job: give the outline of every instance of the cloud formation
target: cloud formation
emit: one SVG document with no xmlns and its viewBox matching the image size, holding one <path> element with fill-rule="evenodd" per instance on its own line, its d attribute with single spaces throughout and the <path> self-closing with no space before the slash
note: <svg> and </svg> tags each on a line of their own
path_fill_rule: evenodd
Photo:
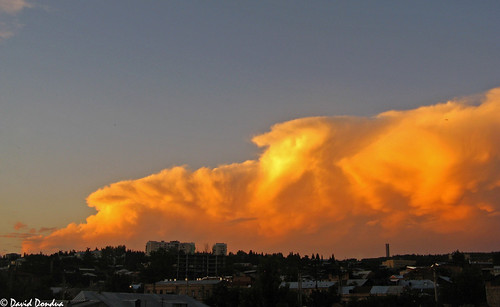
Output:
<svg viewBox="0 0 500 307">
<path fill-rule="evenodd" d="M 34 6 L 30 3 L 24 0 L 0 0 L 0 12 L 4 12 L 5 13 L 14 15 L 14 14 L 18 13 L 24 9 L 33 7 Z"/>
<path fill-rule="evenodd" d="M 14 225 L 14 229 L 16 230 L 19 230 L 27 227 L 27 225 L 19 221 Z"/>
<path fill-rule="evenodd" d="M 2 29 L 3 25 L 4 24 L 0 23 L 0 41 L 7 39 L 13 36 L 14 34 L 15 33 L 11 31 L 6 29 Z"/>
<path fill-rule="evenodd" d="M 41 227 L 38 231 L 34 228 L 28 228 L 28 225 L 27 225 L 20 221 L 19 221 L 14 224 L 13 229 L 17 231 L 16 232 L 6 233 L 0 234 L 1 239 L 2 238 L 21 239 L 34 238 L 32 237 L 37 236 L 42 233 L 55 231 L 58 228 L 54 227 Z"/>
<path fill-rule="evenodd" d="M 15 35 L 15 33 L 23 26 L 17 21 L 17 17 L 16 15 L 26 8 L 31 8 L 35 5 L 24 0 L 0 0 L 0 16 L 3 21 L 0 21 L 0 41 L 8 39 Z"/>
<path fill-rule="evenodd" d="M 200 248 L 206 242 L 227 242 L 230 250 L 291 251 L 306 253 L 314 252 L 359 257 L 384 255 L 384 242 L 390 242 L 397 252 L 446 252 L 454 250 L 499 250 L 500 195 L 500 87 L 478 97 L 451 101 L 406 111 L 389 111 L 370 118 L 350 117 L 320 117 L 302 118 L 274 125 L 269 132 L 253 137 L 253 142 L 263 150 L 259 159 L 192 171 L 182 166 L 170 168 L 141 179 L 117 182 L 92 193 L 86 200 L 98 212 L 88 217 L 85 223 L 68 225 L 47 235 L 35 235 L 23 241 L 23 252 L 52 251 L 110 245 L 126 244 L 130 248 L 143 249 L 147 240 L 166 240 L 195 241 Z"/>
</svg>

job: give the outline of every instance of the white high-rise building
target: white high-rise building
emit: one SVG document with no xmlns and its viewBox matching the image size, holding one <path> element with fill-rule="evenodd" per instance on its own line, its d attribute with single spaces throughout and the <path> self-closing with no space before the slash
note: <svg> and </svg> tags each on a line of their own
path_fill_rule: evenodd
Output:
<svg viewBox="0 0 500 307">
<path fill-rule="evenodd" d="M 214 255 L 227 255 L 227 244 L 225 243 L 215 243 L 213 246 L 212 251 Z"/>
<path fill-rule="evenodd" d="M 179 250 L 184 252 L 186 254 L 194 254 L 195 252 L 195 243 L 191 242 L 189 243 L 180 243 L 179 248 Z"/>
<path fill-rule="evenodd" d="M 158 251 L 161 247 L 161 249 L 178 251 L 182 251 L 187 254 L 194 254 L 195 250 L 195 243 L 181 243 L 178 241 L 173 241 L 167 242 L 163 241 L 157 242 L 159 241 L 148 241 L 146 245 L 146 254 L 149 255 L 153 252 Z"/>
</svg>

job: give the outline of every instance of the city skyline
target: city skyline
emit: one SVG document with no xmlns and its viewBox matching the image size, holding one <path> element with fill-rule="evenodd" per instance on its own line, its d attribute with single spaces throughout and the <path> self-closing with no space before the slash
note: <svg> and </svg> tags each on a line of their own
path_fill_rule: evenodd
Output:
<svg viewBox="0 0 500 307">
<path fill-rule="evenodd" d="M 229 251 L 246 250 L 332 254 L 360 258 L 384 254 L 384 244 L 389 242 L 394 253 L 443 253 L 455 251 L 498 251 L 499 193 L 499 158 L 500 60 L 498 3 L 431 2 L 404 3 L 362 1 L 357 3 L 280 1 L 269 4 L 170 2 L 137 3 L 132 1 L 76 2 L 5 0 L 0 1 L 0 136 L 1 143 L 0 186 L 0 254 L 24 251 L 34 252 L 122 245 L 137 249 L 149 240 L 178 240 L 203 245 L 227 241 Z"/>
</svg>

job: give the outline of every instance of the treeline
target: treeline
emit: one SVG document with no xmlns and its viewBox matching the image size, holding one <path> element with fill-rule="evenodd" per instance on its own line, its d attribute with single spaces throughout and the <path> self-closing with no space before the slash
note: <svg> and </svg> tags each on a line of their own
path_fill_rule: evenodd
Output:
<svg viewBox="0 0 500 307">
<path fill-rule="evenodd" d="M 42 299 L 71 299 L 80 290 L 85 289 L 103 291 L 123 292 L 142 291 L 140 287 L 130 287 L 136 285 L 155 282 L 166 279 L 185 278 L 184 261 L 192 261 L 194 255 L 185 256 L 182 252 L 162 249 L 148 256 L 144 252 L 129 250 L 124 246 L 108 247 L 92 250 L 88 249 L 84 252 L 68 251 L 62 251 L 50 255 L 38 254 L 29 254 L 17 259 L 10 257 L 0 258 L 0 288 L 4 297 L 12 297 L 20 300 L 36 297 Z M 273 263 L 273 272 L 279 272 L 279 279 L 283 277 L 285 281 L 297 281 L 299 271 L 302 275 L 318 280 L 331 279 L 340 265 L 331 254 L 326 260 L 318 254 L 302 256 L 297 253 L 290 253 L 286 256 L 280 253 L 272 254 L 239 251 L 218 258 L 219 264 L 217 276 L 231 276 L 240 274 L 246 271 L 255 271 L 253 275 L 257 276 L 265 263 Z"/>
<path fill-rule="evenodd" d="M 335 261 L 333 257 L 329 259 L 333 265 L 328 268 L 319 270 L 320 257 L 301 257 L 297 254 L 289 254 L 286 258 L 281 254 L 264 255 L 260 254 L 252 255 L 250 252 L 249 255 L 239 255 L 246 257 L 255 257 L 254 260 L 258 261 L 257 266 L 256 279 L 251 287 L 234 287 L 230 283 L 224 282 L 217 285 L 212 296 L 206 302 L 209 306 L 218 307 L 228 307 L 232 306 L 251 307 L 280 306 L 296 307 L 303 306 L 331 306 L 335 303 L 340 301 L 336 286 L 332 286 L 327 291 L 313 290 L 310 294 L 299 295 L 297 291 L 290 290 L 287 286 L 281 287 L 283 275 L 286 279 L 297 280 L 297 266 L 314 274 L 325 273 L 330 269 L 335 272 Z"/>
<path fill-rule="evenodd" d="M 74 251 L 59 252 L 51 255 L 37 254 L 26 254 L 21 258 L 5 257 L 0 260 L 0 287 L 3 297 L 10 297 L 22 300 L 35 297 L 42 299 L 72 299 L 75 292 L 81 289 L 93 289 L 109 291 L 122 291 L 130 289 L 130 283 L 136 279 L 132 276 L 120 276 L 116 274 L 116 270 L 123 269 L 134 271 L 143 271 L 143 264 L 147 262 L 147 258 L 143 252 L 128 250 L 123 246 L 109 247 L 99 250 L 100 257 L 96 257 L 89 249 L 81 255 Z M 76 291 L 64 292 L 65 288 L 74 288 Z"/>
<path fill-rule="evenodd" d="M 144 252 L 129 250 L 124 246 L 108 247 L 92 250 L 88 249 L 84 252 L 68 251 L 62 251 L 50 255 L 38 254 L 25 254 L 22 258 L 8 257 L 0 258 L 0 288 L 4 297 L 12 297 L 20 300 L 36 297 L 42 299 L 71 299 L 73 295 L 82 289 L 121 292 L 141 291 L 143 289 L 131 287 L 133 285 L 156 282 L 161 280 L 179 278 L 179 272 L 184 279 L 184 263 L 179 267 L 179 260 L 185 261 L 186 257 L 182 252 L 170 250 L 160 250 L 148 256 Z M 218 276 L 229 276 L 250 270 L 256 270 L 264 260 L 273 261 L 275 269 L 285 276 L 287 281 L 297 280 L 297 275 L 299 270 L 317 279 L 323 279 L 328 278 L 328 274 L 334 271 L 335 260 L 332 256 L 328 258 L 332 261 L 324 261 L 320 255 L 302 256 L 292 253 L 285 257 L 281 254 L 268 254 L 238 251 L 225 256 L 219 256 Z M 76 289 L 72 291 L 59 291 L 54 289 L 57 294 L 53 294 L 53 287 L 64 289 Z M 194 256 L 188 255 L 188 262 Z"/>
<path fill-rule="evenodd" d="M 60 252 L 50 255 L 36 254 L 26 255 L 18 259 L 7 257 L 0 258 L 0 287 L 3 297 L 10 297 L 22 300 L 35 297 L 42 299 L 72 299 L 80 290 L 88 290 L 118 292 L 143 292 L 141 285 L 162 280 L 198 276 L 187 274 L 187 268 L 192 267 L 197 257 L 201 259 L 215 256 L 205 253 L 194 255 L 186 255 L 181 252 L 172 250 L 160 250 L 147 256 L 144 252 L 129 250 L 124 246 L 108 247 L 97 250 Z M 372 285 L 390 285 L 389 277 L 393 274 L 399 274 L 399 270 L 392 270 L 380 266 L 386 258 L 336 260 L 333 254 L 326 257 L 318 254 L 304 255 L 290 253 L 286 256 L 280 253 L 270 254 L 240 251 L 217 258 L 217 276 L 252 276 L 252 287 L 234 287 L 231 283 L 224 282 L 218 285 L 213 295 L 207 302 L 211 306 L 329 306 L 334 302 L 339 302 L 338 287 L 333 287 L 327 291 L 314 290 L 310 295 L 299 296 L 297 292 L 280 286 L 282 281 L 295 282 L 299 277 L 311 280 L 344 280 L 348 278 L 355 278 L 354 273 L 357 269 L 370 270 L 369 280 Z M 450 283 L 442 283 L 439 294 L 440 301 L 454 304 L 458 302 L 476 303 L 485 301 L 484 286 L 485 277 L 479 268 L 466 259 L 464 254 L 457 251 L 450 256 L 446 255 L 409 255 L 395 256 L 401 259 L 412 259 L 417 261 L 417 266 L 428 266 L 437 262 L 448 262 L 460 269 L 448 272 L 444 268 L 438 268 L 438 275 L 450 276 Z M 399 298 L 371 298 L 365 302 L 351 302 L 351 305 L 359 306 L 374 300 L 386 301 L 385 306 L 393 299 L 396 305 L 402 300 L 409 299 L 419 301 L 409 292 Z M 474 254 L 480 259 L 492 259 L 495 265 L 500 265 L 500 252 L 487 254 Z"/>
</svg>

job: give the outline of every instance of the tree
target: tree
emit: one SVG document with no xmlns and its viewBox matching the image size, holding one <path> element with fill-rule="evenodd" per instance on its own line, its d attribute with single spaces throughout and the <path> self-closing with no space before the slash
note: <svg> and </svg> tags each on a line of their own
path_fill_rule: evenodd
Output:
<svg viewBox="0 0 500 307">
<path fill-rule="evenodd" d="M 452 261 L 453 263 L 462 267 L 466 264 L 465 255 L 458 250 L 456 250 L 456 251 L 452 253 Z"/>
<path fill-rule="evenodd" d="M 463 271 L 452 278 L 452 283 L 448 285 L 444 285 L 441 291 L 441 296 L 444 303 L 452 304 L 453 306 L 457 306 L 465 304 L 479 305 L 485 302 L 486 300 L 485 288 L 484 283 L 480 269 L 473 267 L 467 267 L 462 270 Z"/>
<path fill-rule="evenodd" d="M 308 305 L 313 307 L 332 306 L 335 302 L 339 302 L 340 301 L 340 297 L 337 293 L 337 286 L 331 286 L 333 287 L 329 287 L 327 291 L 314 290 L 309 297 L 309 303 Z"/>
<path fill-rule="evenodd" d="M 143 269 L 142 273 L 142 277 L 146 283 L 156 282 L 168 278 L 176 278 L 176 271 L 173 264 L 177 264 L 177 255 L 170 251 L 167 251 L 163 249 L 159 249 L 158 251 L 152 252 L 149 258 L 149 264 Z"/>
<path fill-rule="evenodd" d="M 276 306 L 279 300 L 278 294 L 281 281 L 279 271 L 279 263 L 273 259 L 263 259 L 260 265 L 258 279 L 257 284 L 262 294 L 263 306 L 266 307 Z"/>
<path fill-rule="evenodd" d="M 89 268 L 93 266 L 95 260 L 89 248 L 87 248 L 83 256 L 83 259 L 82 259 L 85 266 Z"/>
<path fill-rule="evenodd" d="M 497 252 L 493 253 L 493 265 L 497 266 L 500 265 L 500 252 Z"/>
<path fill-rule="evenodd" d="M 240 294 L 239 289 L 229 287 L 227 282 L 223 281 L 215 286 L 211 297 L 206 300 L 205 303 L 213 307 L 225 307 L 238 306 L 240 303 Z"/>
</svg>

